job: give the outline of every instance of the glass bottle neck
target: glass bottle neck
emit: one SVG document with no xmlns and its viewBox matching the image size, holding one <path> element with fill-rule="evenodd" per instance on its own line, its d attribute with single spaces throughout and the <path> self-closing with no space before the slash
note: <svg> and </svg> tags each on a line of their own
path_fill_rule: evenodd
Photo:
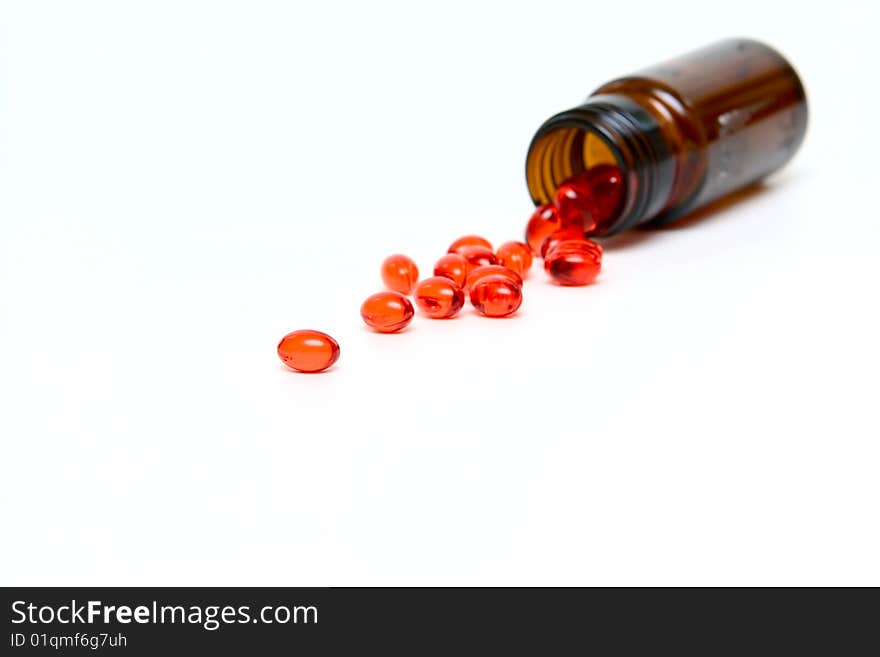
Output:
<svg viewBox="0 0 880 657">
<path fill-rule="evenodd" d="M 649 220 L 661 212 L 671 195 L 675 176 L 675 163 L 664 140 L 659 123 L 645 108 L 627 97 L 614 94 L 602 94 L 591 97 L 579 106 L 551 117 L 538 130 L 530 145 L 526 168 L 527 182 L 533 201 L 537 204 L 551 202 L 558 186 L 568 178 L 600 163 L 603 158 L 610 158 L 622 171 L 625 183 L 625 196 L 615 219 L 609 223 L 604 235 L 614 234 Z"/>
</svg>

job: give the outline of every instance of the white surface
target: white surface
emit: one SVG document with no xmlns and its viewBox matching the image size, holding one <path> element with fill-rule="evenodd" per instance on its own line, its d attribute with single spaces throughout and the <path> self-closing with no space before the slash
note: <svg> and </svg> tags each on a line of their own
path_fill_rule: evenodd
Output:
<svg viewBox="0 0 880 657">
<path fill-rule="evenodd" d="M 712 2 L 554 3 L 322 4 L 223 2 L 19 2 L 0 4 L 0 528 L 0 582 L 7 584 L 339 585 L 344 584 L 880 584 L 878 508 L 878 179 L 877 4 L 837 2 L 824 13 L 813 3 L 740 3 L 721 14 Z M 377 265 L 388 252 L 407 251 L 427 270 L 454 237 L 473 231 L 497 241 L 519 237 L 530 208 L 522 173 L 526 146 L 539 123 L 612 77 L 732 34 L 762 38 L 788 54 L 806 80 L 812 120 L 802 153 L 759 194 L 702 221 L 657 233 L 635 233 L 608 246 L 601 284 L 581 289 L 556 289 L 536 266 L 518 318 L 492 321 L 470 314 L 446 323 L 417 318 L 403 335 L 375 335 L 361 326 L 360 300 L 380 288 Z M 282 334 L 303 326 L 325 329 L 341 342 L 342 358 L 331 373 L 307 376 L 286 371 L 273 352 Z"/>
</svg>

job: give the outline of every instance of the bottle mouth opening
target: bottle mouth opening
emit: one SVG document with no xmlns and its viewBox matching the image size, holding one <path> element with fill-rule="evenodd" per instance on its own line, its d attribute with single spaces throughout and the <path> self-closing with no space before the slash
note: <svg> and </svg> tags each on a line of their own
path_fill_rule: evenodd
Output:
<svg viewBox="0 0 880 657">
<path fill-rule="evenodd" d="M 621 172 L 624 184 L 623 198 L 616 210 L 592 235 L 611 235 L 649 220 L 660 212 L 668 200 L 675 176 L 675 165 L 664 143 L 660 126 L 650 113 L 632 100 L 614 93 L 591 96 L 584 104 L 551 117 L 538 130 L 530 146 L 526 161 L 527 186 L 535 204 L 550 202 L 558 186 L 569 177 L 594 163 L 613 162 Z"/>
<path fill-rule="evenodd" d="M 627 205 L 631 204 L 626 189 L 636 182 L 630 181 L 631 173 L 625 157 L 616 144 L 596 127 L 574 119 L 568 120 L 560 118 L 551 125 L 545 124 L 534 137 L 530 146 L 526 163 L 526 178 L 530 195 L 536 206 L 553 202 L 558 187 L 568 179 L 598 165 L 612 164 L 623 173 L 625 187 L 622 200 L 616 210 L 592 231 L 593 236 L 615 232 L 622 216 L 627 213 Z"/>
</svg>

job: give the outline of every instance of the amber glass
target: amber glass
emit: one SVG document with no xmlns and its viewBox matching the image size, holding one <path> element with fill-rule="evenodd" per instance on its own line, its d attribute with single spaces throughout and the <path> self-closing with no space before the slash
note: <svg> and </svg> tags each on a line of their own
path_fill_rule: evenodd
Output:
<svg viewBox="0 0 880 657">
<path fill-rule="evenodd" d="M 624 176 L 624 198 L 613 219 L 594 234 L 612 234 L 644 222 L 668 222 L 761 178 L 781 167 L 794 155 L 803 140 L 807 119 L 807 103 L 802 83 L 793 67 L 775 50 L 757 41 L 731 38 L 600 86 L 582 105 L 551 117 L 539 128 L 529 148 L 526 165 L 527 184 L 535 205 L 551 202 L 559 185 L 569 178 L 599 164 L 617 164 Z"/>
</svg>

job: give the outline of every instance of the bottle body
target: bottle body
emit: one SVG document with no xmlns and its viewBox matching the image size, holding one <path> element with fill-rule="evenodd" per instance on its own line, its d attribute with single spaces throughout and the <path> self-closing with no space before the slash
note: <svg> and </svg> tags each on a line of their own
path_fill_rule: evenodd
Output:
<svg viewBox="0 0 880 657">
<path fill-rule="evenodd" d="M 732 38 L 600 86 L 582 105 L 549 118 L 536 133 L 529 150 L 526 169 L 529 191 L 536 204 L 551 202 L 556 188 L 566 179 L 598 164 L 614 164 L 621 169 L 626 186 L 625 199 L 614 218 L 597 227 L 596 234 L 612 234 L 641 223 L 670 221 L 760 179 L 782 166 L 794 155 L 803 140 L 807 119 L 807 104 L 803 86 L 793 67 L 774 49 L 755 41 Z"/>
</svg>

